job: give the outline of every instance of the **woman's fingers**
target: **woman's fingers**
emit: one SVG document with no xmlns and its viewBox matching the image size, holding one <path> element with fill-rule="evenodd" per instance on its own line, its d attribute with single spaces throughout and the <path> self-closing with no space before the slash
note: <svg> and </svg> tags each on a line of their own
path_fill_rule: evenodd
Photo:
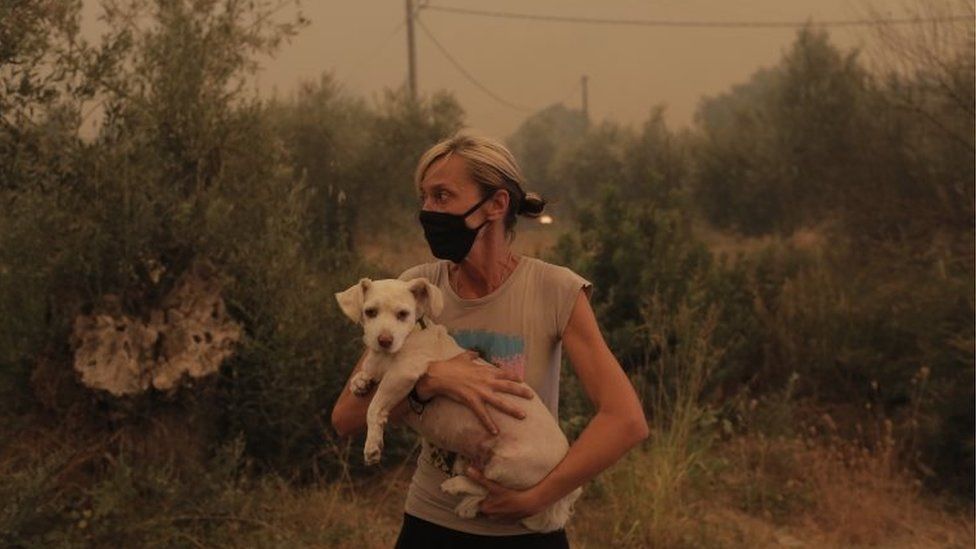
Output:
<svg viewBox="0 0 976 549">
<path fill-rule="evenodd" d="M 468 399 L 468 405 L 482 423 L 491 434 L 497 435 L 499 431 L 497 427 L 491 418 L 489 413 L 483 401 L 477 396 Z"/>
<path fill-rule="evenodd" d="M 464 365 L 466 366 L 465 362 L 472 362 L 480 356 L 477 351 L 470 350 L 466 350 L 461 353 L 457 355 L 452 357 L 444 362 L 456 362 L 458 366 Z"/>
<path fill-rule="evenodd" d="M 510 380 L 520 382 L 522 381 L 522 377 L 517 373 L 511 370 L 506 370 L 499 367 L 494 367 L 492 370 L 497 378 Z"/>
<path fill-rule="evenodd" d="M 468 466 L 465 471 L 465 476 L 484 487 L 486 489 L 493 494 L 502 492 L 506 490 L 503 486 L 485 477 L 482 471 L 479 470 L 472 466 Z"/>
<path fill-rule="evenodd" d="M 475 361 L 480 355 L 477 351 L 467 350 L 442 364 L 453 363 L 444 377 L 455 380 L 447 386 L 452 388 L 445 393 L 455 400 L 464 404 L 472 410 L 487 430 L 493 434 L 498 434 L 498 428 L 487 409 L 489 405 L 503 413 L 522 420 L 526 414 L 523 409 L 502 397 L 499 393 L 506 393 L 523 398 L 530 399 L 535 395 L 530 388 L 522 382 L 521 376 L 516 373 Z"/>
<path fill-rule="evenodd" d="M 497 380 L 492 383 L 493 389 L 498 392 L 502 392 L 528 399 L 533 398 L 533 392 L 526 384 L 514 381 L 501 380 Z"/>
<path fill-rule="evenodd" d="M 500 368 L 495 367 L 491 369 L 491 371 L 496 379 L 500 379 L 512 381 L 521 383 L 523 380 L 521 376 L 517 373 L 513 371 L 507 370 Z"/>
<path fill-rule="evenodd" d="M 524 419 L 526 415 L 524 411 L 521 408 L 511 404 L 504 399 L 494 395 L 484 396 L 484 400 L 497 409 L 506 414 L 519 419 Z"/>
</svg>

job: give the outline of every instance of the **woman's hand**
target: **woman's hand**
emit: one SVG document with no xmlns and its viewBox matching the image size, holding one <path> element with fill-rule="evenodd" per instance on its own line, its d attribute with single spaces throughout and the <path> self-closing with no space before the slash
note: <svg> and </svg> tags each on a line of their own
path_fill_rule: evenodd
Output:
<svg viewBox="0 0 976 549">
<path fill-rule="evenodd" d="M 532 488 L 524 490 L 515 490 L 507 488 L 486 478 L 481 471 L 473 467 L 468 467 L 464 475 L 484 487 L 488 492 L 488 496 L 479 503 L 479 511 L 489 518 L 503 521 L 514 522 L 539 513 L 543 511 L 547 505 L 538 498 Z"/>
<path fill-rule="evenodd" d="M 525 416 L 524 410 L 507 402 L 498 393 L 506 393 L 529 399 L 533 396 L 531 389 L 521 383 L 521 378 L 516 374 L 496 367 L 474 362 L 478 355 L 475 351 L 467 351 L 448 360 L 431 362 L 425 375 L 421 377 L 416 386 L 417 393 L 423 400 L 440 394 L 469 407 L 492 434 L 498 434 L 498 429 L 487 410 L 488 404 L 502 412 L 522 420 Z"/>
</svg>

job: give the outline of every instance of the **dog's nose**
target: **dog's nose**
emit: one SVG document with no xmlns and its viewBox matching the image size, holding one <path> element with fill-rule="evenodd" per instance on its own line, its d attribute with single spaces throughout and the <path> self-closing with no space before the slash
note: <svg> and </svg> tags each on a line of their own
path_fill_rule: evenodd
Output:
<svg viewBox="0 0 976 549">
<path fill-rule="evenodd" d="M 393 337 L 390 335 L 380 335 L 377 340 L 379 344 L 382 348 L 387 349 L 391 347 L 393 342 Z"/>
</svg>

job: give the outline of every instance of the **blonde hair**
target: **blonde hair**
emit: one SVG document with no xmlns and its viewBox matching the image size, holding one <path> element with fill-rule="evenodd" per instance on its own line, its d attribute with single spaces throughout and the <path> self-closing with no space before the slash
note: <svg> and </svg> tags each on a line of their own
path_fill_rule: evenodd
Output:
<svg viewBox="0 0 976 549">
<path fill-rule="evenodd" d="M 419 192 L 421 181 L 432 164 L 440 159 L 455 155 L 464 158 L 469 172 L 475 182 L 481 187 L 482 198 L 495 189 L 505 189 L 510 197 L 509 207 L 505 217 L 505 228 L 507 232 L 512 233 L 518 215 L 529 217 L 539 217 L 543 212 L 546 202 L 539 194 L 524 191 L 524 177 L 512 153 L 501 143 L 494 139 L 462 130 L 451 137 L 436 144 L 426 151 L 419 160 L 414 177 L 415 185 Z"/>
</svg>

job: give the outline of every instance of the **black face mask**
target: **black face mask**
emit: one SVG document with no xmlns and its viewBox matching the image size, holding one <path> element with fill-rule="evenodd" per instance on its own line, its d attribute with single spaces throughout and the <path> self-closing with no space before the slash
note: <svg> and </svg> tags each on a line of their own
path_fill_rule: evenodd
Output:
<svg viewBox="0 0 976 549">
<path fill-rule="evenodd" d="M 421 210 L 419 214 L 419 219 L 424 231 L 425 237 L 431 249 L 432 253 L 436 258 L 449 260 L 455 263 L 460 263 L 468 254 L 480 229 L 488 222 L 487 220 L 476 228 L 470 228 L 466 226 L 465 219 L 495 194 L 497 188 L 463 214 L 454 214 Z"/>
</svg>

